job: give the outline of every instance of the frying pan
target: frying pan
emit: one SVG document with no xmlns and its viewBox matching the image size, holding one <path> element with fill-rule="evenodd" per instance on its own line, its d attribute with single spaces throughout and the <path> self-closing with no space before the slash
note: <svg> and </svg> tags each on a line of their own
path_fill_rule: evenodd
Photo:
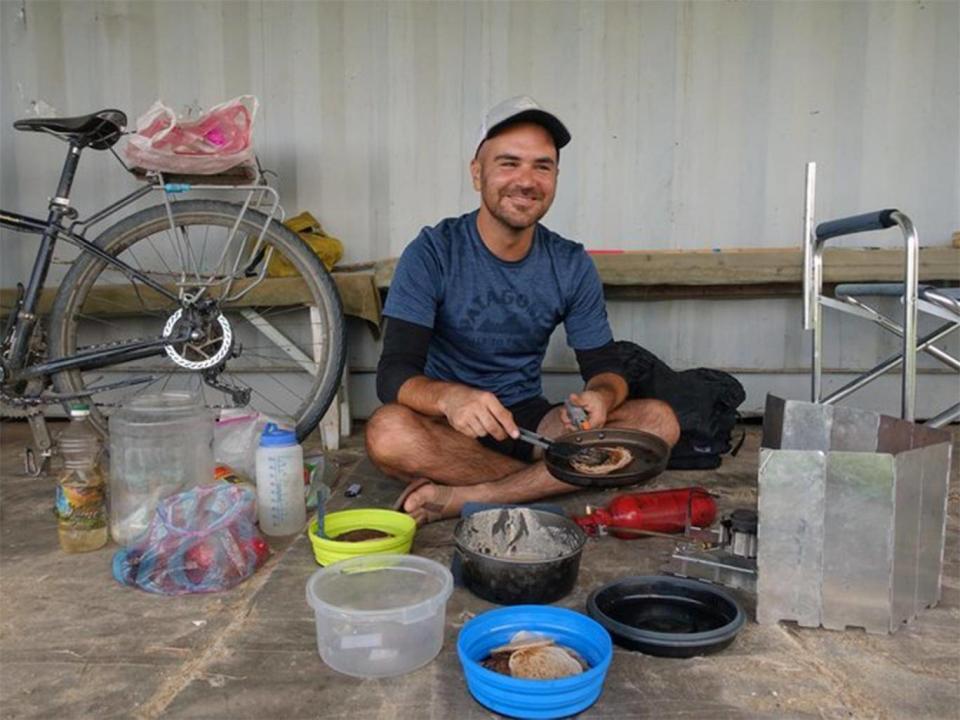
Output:
<svg viewBox="0 0 960 720">
<path fill-rule="evenodd" d="M 605 488 L 631 485 L 656 476 L 665 469 L 670 455 L 670 449 L 666 442 L 657 436 L 643 431 L 611 428 L 572 432 L 553 439 L 555 444 L 572 444 L 585 448 L 596 446 L 620 446 L 630 451 L 633 456 L 631 463 L 625 467 L 606 475 L 593 475 L 580 472 L 571 467 L 568 453 L 556 453 L 549 449 L 545 450 L 544 457 L 548 471 L 556 478 L 564 482 L 583 487 Z"/>
</svg>

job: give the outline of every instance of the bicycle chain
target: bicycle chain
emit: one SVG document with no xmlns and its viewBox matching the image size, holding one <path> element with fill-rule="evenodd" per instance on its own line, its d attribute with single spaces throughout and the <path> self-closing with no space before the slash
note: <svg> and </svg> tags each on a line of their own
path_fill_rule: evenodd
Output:
<svg viewBox="0 0 960 720">
<path fill-rule="evenodd" d="M 0 384 L 0 417 L 9 418 L 27 418 L 40 414 L 40 407 L 46 402 L 40 398 L 9 395 L 4 389 L 4 385 Z M 44 357 L 47 350 L 45 327 L 39 322 L 34 325 L 28 344 L 28 351 L 27 358 Z M 9 359 L 10 346 L 8 342 L 11 338 L 4 338 L 4 361 Z M 6 373 L 0 373 L 5 378 Z"/>
<path fill-rule="evenodd" d="M 10 395 L 0 385 L 0 414 L 4 417 L 24 417 L 37 414 L 41 407 L 58 401 L 42 397 L 27 397 Z M 223 381 L 211 373 L 203 372 L 204 382 L 214 388 L 232 396 L 239 392 L 245 392 L 240 387 Z M 133 338 L 106 343 L 76 347 L 76 353 L 88 351 L 105 349 L 138 342 L 148 342 L 154 338 Z M 96 402 L 97 407 L 117 407 L 116 403 Z M 221 409 L 232 406 L 219 405 L 212 405 L 208 407 Z"/>
<path fill-rule="evenodd" d="M 41 406 L 48 403 L 40 398 L 26 398 L 13 396 L 9 395 L 0 388 L 0 416 L 7 418 L 23 418 L 38 414 Z"/>
<path fill-rule="evenodd" d="M 0 403 L 16 409 L 12 411 L 4 410 L 4 416 L 12 416 L 12 413 L 18 412 L 23 408 L 34 408 L 45 405 L 50 404 L 51 400 L 49 398 L 37 397 L 27 397 L 10 395 L 0 386 Z M 77 347 L 76 352 L 81 352 L 93 350 L 105 349 L 135 342 L 147 342 L 149 338 L 135 338 L 131 340 L 123 340 L 95 345 Z M 111 406 L 111 404 L 103 403 L 98 403 L 98 405 L 107 406 Z"/>
</svg>

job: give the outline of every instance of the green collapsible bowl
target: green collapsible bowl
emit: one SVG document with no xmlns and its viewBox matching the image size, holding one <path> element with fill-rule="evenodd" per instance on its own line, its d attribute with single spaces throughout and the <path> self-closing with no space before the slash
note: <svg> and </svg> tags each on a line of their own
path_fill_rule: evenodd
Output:
<svg viewBox="0 0 960 720">
<path fill-rule="evenodd" d="M 326 515 L 324 521 L 324 538 L 317 536 L 317 521 L 315 517 L 311 522 L 308 531 L 316 562 L 323 567 L 349 558 L 382 553 L 406 554 L 410 551 L 417 526 L 415 520 L 407 514 L 391 510 L 370 508 L 345 510 Z M 379 530 L 392 536 L 355 542 L 339 541 L 329 539 L 351 531 L 361 529 Z"/>
</svg>

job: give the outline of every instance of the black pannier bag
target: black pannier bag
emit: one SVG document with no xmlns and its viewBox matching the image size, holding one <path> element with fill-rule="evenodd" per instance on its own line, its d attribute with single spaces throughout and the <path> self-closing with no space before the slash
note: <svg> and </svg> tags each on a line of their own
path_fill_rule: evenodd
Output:
<svg viewBox="0 0 960 720">
<path fill-rule="evenodd" d="M 677 372 L 649 351 L 632 342 L 622 341 L 616 343 L 622 358 L 631 398 L 655 398 L 668 403 L 677 415 L 681 431 L 680 439 L 672 451 L 668 465 L 669 469 L 712 469 L 721 465 L 721 456 L 728 453 L 736 454 L 743 441 L 742 436 L 734 449 L 732 442 L 732 433 L 738 417 L 737 409 L 745 399 L 745 392 L 740 382 L 727 372 L 708 368 L 698 368 Z"/>
</svg>

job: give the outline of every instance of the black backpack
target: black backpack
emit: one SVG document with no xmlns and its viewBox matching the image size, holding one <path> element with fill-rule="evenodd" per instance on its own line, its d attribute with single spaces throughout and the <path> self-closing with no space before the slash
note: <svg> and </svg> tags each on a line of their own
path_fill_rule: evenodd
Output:
<svg viewBox="0 0 960 720">
<path fill-rule="evenodd" d="M 681 430 L 680 439 L 673 449 L 668 467 L 672 469 L 711 469 L 720 466 L 722 455 L 730 452 L 735 455 L 742 444 L 743 436 L 734 448 L 731 435 L 738 417 L 737 409 L 745 399 L 745 392 L 740 382 L 730 374 L 715 369 L 699 368 L 677 372 L 649 351 L 632 342 L 621 341 L 616 343 L 623 362 L 631 398 L 656 398 L 668 403 L 677 415 Z"/>
</svg>

